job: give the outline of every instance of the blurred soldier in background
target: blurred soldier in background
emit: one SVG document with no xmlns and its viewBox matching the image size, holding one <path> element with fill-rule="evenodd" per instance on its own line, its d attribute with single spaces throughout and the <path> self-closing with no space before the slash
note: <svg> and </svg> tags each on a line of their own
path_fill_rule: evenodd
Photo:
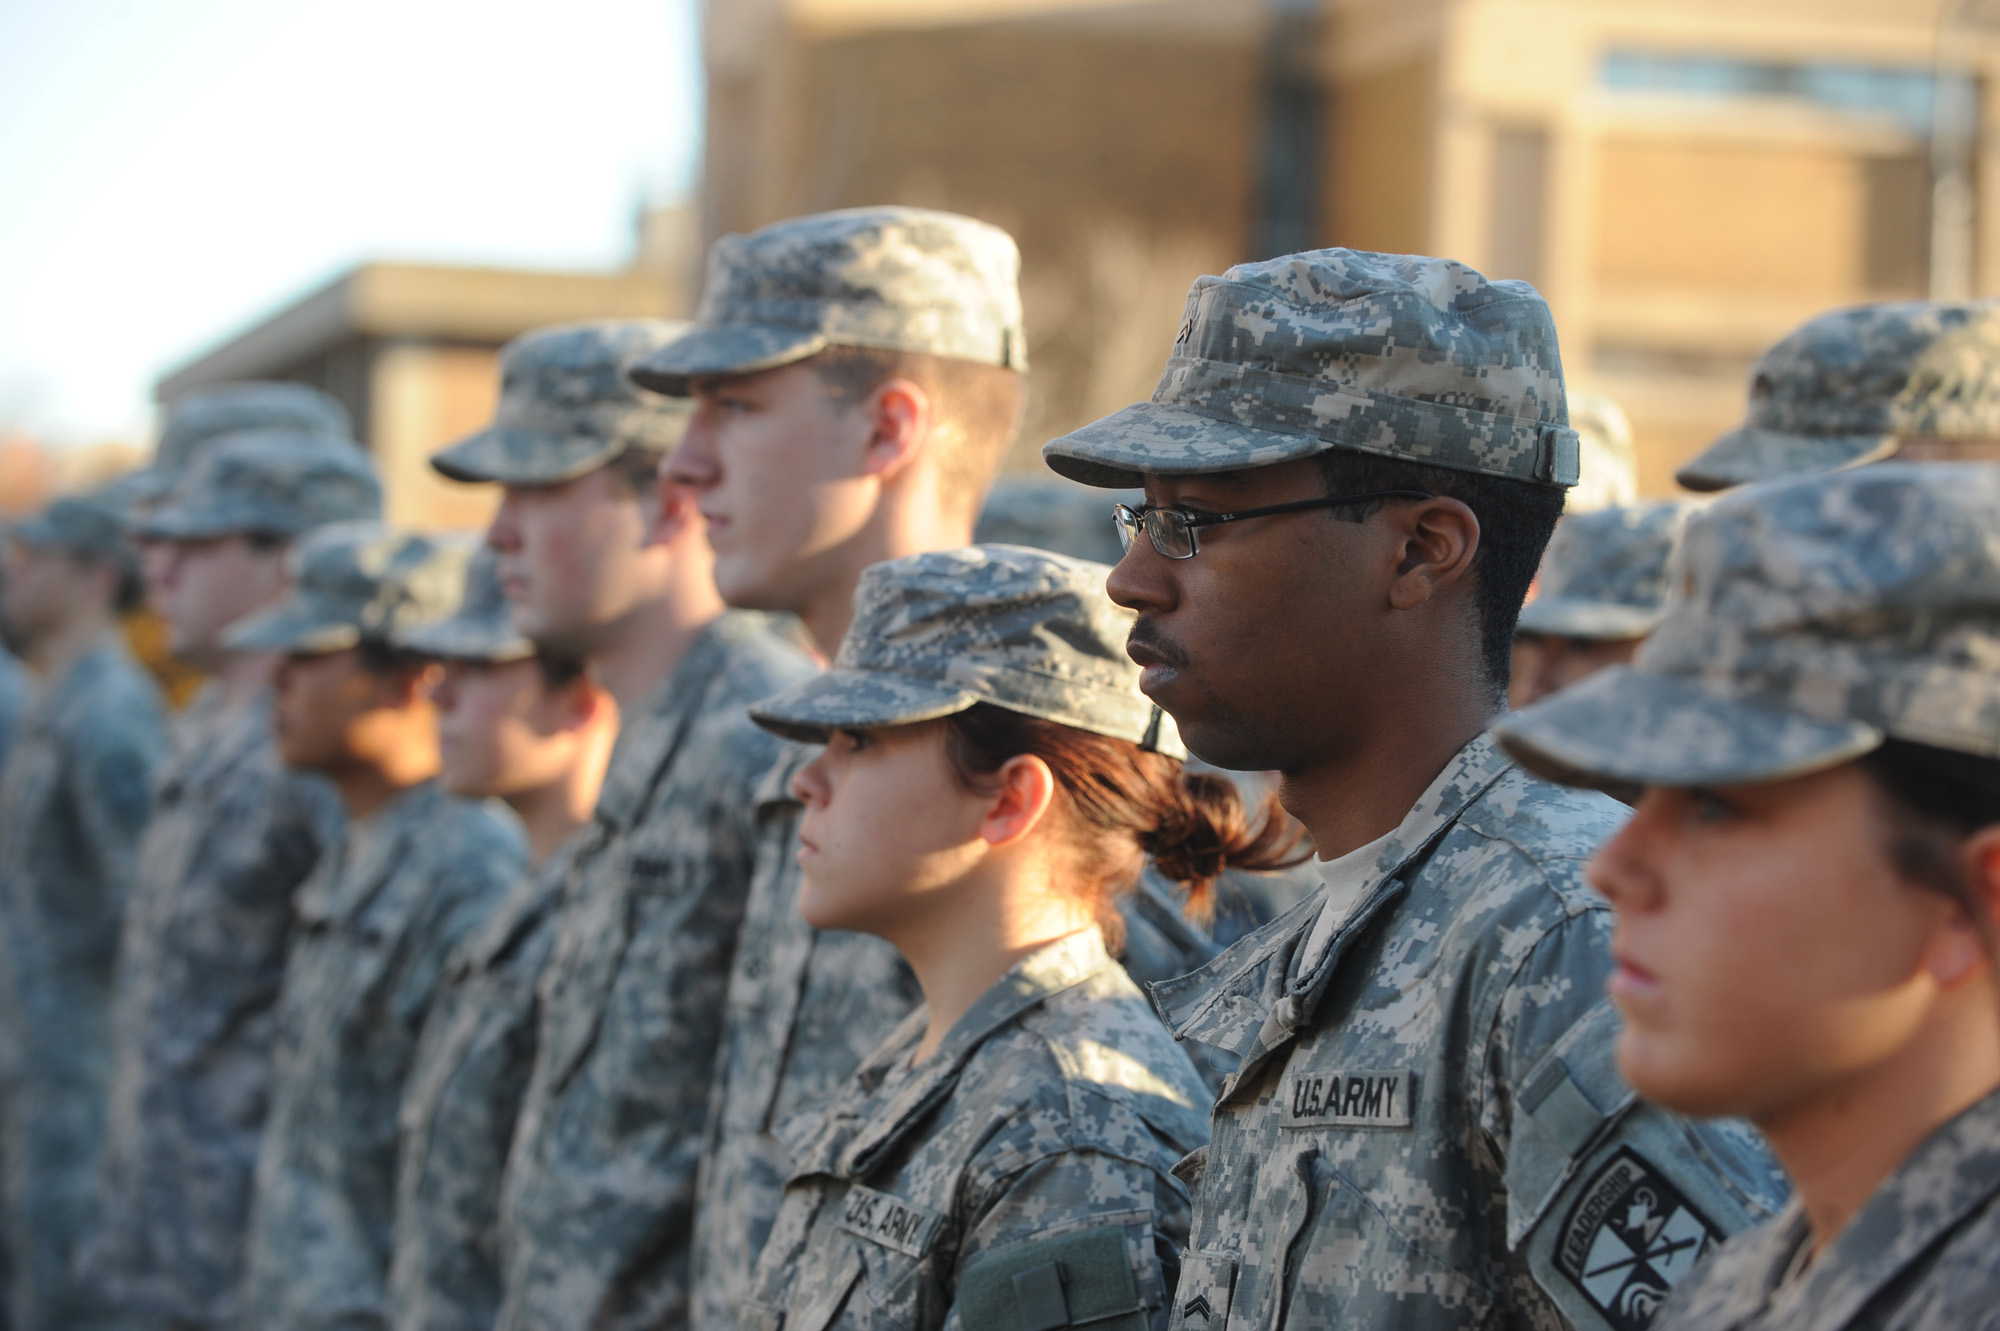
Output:
<svg viewBox="0 0 2000 1331">
<path fill-rule="evenodd" d="M 822 658 L 831 657 L 848 625 L 862 568 L 882 560 L 968 544 L 981 499 L 1020 423 L 1026 352 L 1017 287 L 1019 252 L 1007 234 L 968 217 L 888 207 L 817 215 L 722 239 L 712 250 L 701 308 L 690 334 L 641 364 L 634 376 L 642 385 L 696 399 L 695 415 L 666 473 L 698 491 L 722 593 L 733 605 L 798 614 Z M 731 1327 L 781 1199 L 791 1162 L 772 1130 L 785 1116 L 826 1105 L 863 1059 L 916 1004 L 916 983 L 894 948 L 872 935 L 814 932 L 799 914 L 794 774 L 816 751 L 793 745 L 762 784 L 756 880 L 728 993 L 728 1026 L 697 1205 L 695 1326 Z"/>
<path fill-rule="evenodd" d="M 1689 490 L 1710 491 L 1787 476 L 1826 473 L 1893 457 L 1903 461 L 2000 461 L 2000 301 L 1883 303 L 1841 309 L 1814 318 L 1766 351 L 1752 372 L 1746 421 L 1678 470 L 1675 478 Z"/>
<path fill-rule="evenodd" d="M 780 746 L 749 722 L 745 707 L 808 672 L 809 659 L 765 617 L 727 612 L 714 587 L 711 557 L 691 495 L 656 483 L 659 458 L 680 436 L 685 410 L 634 388 L 625 377 L 633 362 L 673 339 L 680 327 L 651 321 L 610 321 L 535 331 L 503 353 L 503 387 L 494 425 L 433 459 L 447 477 L 503 484 L 506 494 L 488 532 L 518 630 L 545 650 L 582 657 L 622 710 L 622 726 L 591 825 L 576 848 L 541 986 L 534 1062 L 503 1184 L 501 1253 L 505 1287 L 498 1325 L 511 1331 L 671 1326 L 683 1318 L 690 1205 L 729 966 L 750 885 L 755 783 Z"/>
<path fill-rule="evenodd" d="M 257 1163 L 239 1317 L 245 1327 L 314 1331 L 386 1325 L 399 1103 L 411 1060 L 443 966 L 523 870 L 520 831 L 482 806 L 452 798 L 437 783 L 438 746 L 429 688 L 436 670 L 393 646 L 394 635 L 451 612 L 462 596 L 468 549 L 367 523 L 323 527 L 298 542 L 289 557 L 290 590 L 279 603 L 238 622 L 224 638 L 233 652 L 282 653 L 273 712 L 277 749 L 288 767 L 323 774 L 336 789 L 348 821 L 342 838 L 325 852 L 295 898 L 298 920 L 278 1002 L 271 1103 Z"/>
<path fill-rule="evenodd" d="M 151 552 L 152 595 L 174 657 L 210 677 L 201 700 L 177 726 L 177 741 L 159 779 L 121 936 L 113 1011 L 112 1090 L 95 1237 L 84 1269 L 94 1290 L 138 1324 L 211 1328 L 229 1323 L 241 1268 L 250 1186 L 269 1090 L 275 999 L 293 926 L 292 894 L 339 830 L 339 806 L 323 780 L 291 772 L 280 761 L 269 726 L 276 655 L 226 651 L 224 630 L 283 594 L 286 554 L 293 540 L 326 523 L 380 517 L 382 489 L 358 445 L 294 428 L 219 436 L 169 494 L 135 521 L 136 533 Z"/>
<path fill-rule="evenodd" d="M 111 482 L 129 519 L 138 518 L 166 499 L 171 489 L 217 441 L 247 430 L 276 429 L 342 442 L 352 448 L 350 416 L 339 402 L 309 385 L 287 382 L 247 381 L 194 390 L 177 399 L 168 409 L 150 464 Z M 176 707 L 199 702 L 200 669 L 173 656 L 167 632 L 151 599 L 158 574 L 154 561 L 166 555 L 128 521 L 128 538 L 135 543 L 147 587 L 148 607 L 127 617 L 125 629 L 135 654 L 159 680 Z M 176 739 L 182 726 L 178 717 L 168 732 Z"/>
<path fill-rule="evenodd" d="M 1522 609 L 1514 638 L 1508 695 L 1509 707 L 1522 708 L 1609 665 L 1629 662 L 1662 615 L 1668 588 L 1667 571 L 1681 529 L 1695 505 L 1681 501 L 1660 501 L 1564 516 L 1551 539 L 1541 565 L 1536 595 Z"/>
<path fill-rule="evenodd" d="M 442 784 L 453 796 L 504 800 L 522 820 L 529 852 L 529 869 L 447 965 L 406 1082 L 401 1111 L 394 1251 L 390 1280 L 391 1322 L 400 1331 L 491 1331 L 501 1295 L 498 1219 L 501 1176 L 534 1056 L 537 981 L 553 940 L 552 922 L 580 829 L 591 817 L 618 729 L 616 703 L 575 660 L 541 654 L 514 628 L 493 551 L 484 549 L 473 559 L 464 601 L 455 615 L 400 636 L 400 646 L 442 663 L 436 689 Z"/>
<path fill-rule="evenodd" d="M 1635 1102 L 1611 1063 L 1617 1016 L 1603 995 L 1611 963 L 1608 912 L 1580 880 L 1582 860 L 1624 817 L 1615 802 L 1528 778 L 1483 733 L 1502 709 L 1515 619 L 1578 468 L 1552 319 L 1532 289 L 1438 259 L 1327 250 L 1242 266 L 1195 282 L 1171 359 L 1152 398 L 1044 446 L 1054 470 L 1092 484 L 1145 487 L 1148 505 L 1122 514 L 1130 547 L 1108 582 L 1111 598 L 1139 613 L 1129 646 L 1148 694 L 1175 716 L 1186 744 L 1215 763 L 1281 771 L 1283 800 L 1314 834 L 1325 882 L 1318 897 L 1152 996 L 1178 1037 L 1205 1040 L 1243 1055 L 1215 1108 L 1213 1145 L 1178 1171 L 1194 1183 L 1195 1217 L 1170 1324 L 1174 1331 L 1222 1326 L 1423 1328 L 1523 1325 L 1631 1329 L 1707 1244 L 1767 1213 L 1783 1189 L 1747 1129 L 1692 1124 Z M 1647 1246 L 1624 1267 L 1601 1269 L 1636 1214 Z M 1643 1194 L 1680 1226 L 1666 1251 L 1634 1205 Z"/>
<path fill-rule="evenodd" d="M 102 1137 L 110 1060 L 110 1009 L 113 963 L 138 841 L 150 808 L 154 769 L 165 749 L 160 695 L 117 636 L 117 615 L 139 599 L 137 573 L 116 510 L 92 497 L 61 498 L 11 531 L 4 608 L 10 631 L 42 683 L 0 780 L 0 1032 L 13 1062 L 0 1112 L 0 1183 L 4 1183 L 5 1237 L 12 1269 L 8 1303 L 12 1331 L 98 1327 L 73 1265 L 88 1223 Z"/>
<path fill-rule="evenodd" d="M 1637 503 L 1638 494 L 1636 446 L 1629 420 L 1617 403 L 1603 395 L 1572 391 L 1568 396 L 1570 426 L 1578 435 L 1578 481 L 1567 494 L 1564 513 L 1574 515 Z"/>
</svg>

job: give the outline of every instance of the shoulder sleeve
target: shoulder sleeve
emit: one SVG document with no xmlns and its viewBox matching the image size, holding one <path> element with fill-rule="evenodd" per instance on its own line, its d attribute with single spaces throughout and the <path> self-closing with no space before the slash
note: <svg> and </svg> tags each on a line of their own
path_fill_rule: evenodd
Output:
<svg viewBox="0 0 2000 1331">
<path fill-rule="evenodd" d="M 82 824 L 102 856 L 121 859 L 133 852 L 150 812 L 155 770 L 164 752 L 165 740 L 157 710 L 135 701 L 82 719 L 73 732 L 72 793 Z"/>
<path fill-rule="evenodd" d="M 1503 1152 L 1508 1244 L 1525 1258 L 1530 1277 L 1573 1327 L 1635 1331 L 1647 1325 L 1670 1291 L 1725 1238 L 1769 1216 L 1785 1197 L 1783 1178 L 1759 1138 L 1746 1126 L 1728 1121 L 1695 1123 L 1639 1099 L 1616 1070 L 1617 1012 L 1600 994 L 1608 960 L 1608 929 L 1595 911 L 1551 933 L 1529 957 L 1502 1004 L 1489 1054 L 1485 1100 L 1488 1130 Z"/>
<path fill-rule="evenodd" d="M 1067 1151 L 1038 1160 L 984 1200 L 960 1247 L 953 1308 L 945 1327 L 974 1331 L 1039 1331 L 1043 1328 L 1087 1324 L 1095 1331 L 1157 1331 L 1165 1326 L 1191 1221 L 1188 1194 L 1170 1174 L 1138 1162 L 1095 1151 Z"/>
</svg>

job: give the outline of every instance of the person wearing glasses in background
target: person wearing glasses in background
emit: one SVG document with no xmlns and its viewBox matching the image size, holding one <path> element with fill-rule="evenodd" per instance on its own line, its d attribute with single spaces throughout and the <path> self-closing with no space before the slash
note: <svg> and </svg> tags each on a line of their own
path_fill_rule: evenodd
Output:
<svg viewBox="0 0 2000 1331">
<path fill-rule="evenodd" d="M 795 1169 L 737 1324 L 751 1331 L 796 1326 L 861 1331 L 1163 1325 L 1188 1224 L 1188 1197 L 1172 1166 L 1206 1140 L 1207 1088 L 1111 953 L 1123 926 L 1114 900 L 1133 890 L 1149 858 L 1201 900 L 1224 867 L 1272 868 L 1290 862 L 1297 837 L 1274 807 L 1247 812 L 1226 777 L 1184 772 L 1173 727 L 1141 695 L 1123 645 L 1131 620 L 1103 596 L 1104 566 L 1013 546 L 982 546 L 889 560 L 862 573 L 849 630 L 828 672 L 751 707 L 758 723 L 794 741 L 825 746 L 797 775 L 802 914 L 817 929 L 855 929 L 887 940 L 913 966 L 925 1000 L 858 1068 L 825 1108 L 783 1126 Z"/>
<path fill-rule="evenodd" d="M 1995 951 L 2000 899 L 2000 468 L 1890 464 L 1751 487 L 1690 521 L 1678 564 L 1681 592 L 1633 665 L 1607 671 L 1501 723 L 1500 741 L 1530 767 L 1562 781 L 1636 792 L 1635 816 L 1594 858 L 1588 874 L 1616 910 L 1612 995 L 1623 1017 L 1616 1058 L 1629 1083 L 1650 1100 L 1693 1115 L 1745 1115 L 1763 1131 L 1797 1188 L 1793 1201 L 1774 1221 L 1734 1239 L 1680 1283 L 1655 1325 L 1665 1331 L 1910 1331 L 2000 1326 L 2000 994 Z"/>
<path fill-rule="evenodd" d="M 440 663 L 441 675 L 431 694 L 437 707 L 441 786 L 454 797 L 502 800 L 520 818 L 528 845 L 528 871 L 448 963 L 412 1063 L 401 1104 L 390 1324 L 399 1331 L 491 1331 L 502 1289 L 498 1226 L 502 1171 L 533 1061 L 537 1017 L 536 984 L 553 942 L 555 911 L 582 829 L 591 818 L 618 729 L 617 704 L 577 660 L 541 652 L 515 629 L 492 550 L 474 556 L 463 601 L 455 615 L 399 635 L 400 647 Z"/>
<path fill-rule="evenodd" d="M 1174 716 L 1191 752 L 1224 768 L 1278 770 L 1282 802 L 1308 828 L 1323 864 L 1324 890 L 1189 977 L 1152 988 L 1173 1031 L 1241 1053 L 1214 1111 L 1212 1145 L 1178 1171 L 1193 1184 L 1195 1213 L 1171 1327 L 1468 1328 L 1510 1324 L 1632 1329 L 1708 1245 L 1770 1212 L 1783 1190 L 1753 1134 L 1739 1125 L 1704 1128 L 1637 1101 L 1613 1067 L 1608 907 L 1582 882 L 1582 862 L 1623 820 L 1618 803 L 1537 780 L 1508 761 L 1484 731 L 1503 711 L 1516 617 L 1577 469 L 1554 326 L 1538 294 L 1446 260 L 1331 250 L 1288 256 L 1197 280 L 1154 398 L 1044 446 L 1054 470 L 1100 487 L 1144 486 L 1147 504 L 1118 512 L 1129 547 L 1107 583 L 1111 598 L 1137 613 L 1129 644 L 1145 692 Z M 1637 1245 L 1621 1265 L 1599 1269 L 1618 1244 Z M 1677 1228 L 1654 1228 L 1642 1196 Z"/>
<path fill-rule="evenodd" d="M 92 1211 L 110 1070 L 113 969 L 122 916 L 166 743 L 159 690 L 126 649 L 117 622 L 141 597 L 137 571 L 118 510 L 98 494 L 64 497 L 9 529 L 4 612 L 9 630 L 38 679 L 38 695 L 22 720 L 0 784 L 0 1040 L 8 1057 L 0 1109 L 0 1213 L 8 1262 L 6 1318 L 13 1331 L 57 1331 L 106 1325 L 106 1314 L 73 1269 Z"/>
<path fill-rule="evenodd" d="M 293 930 L 293 894 L 339 832 L 342 816 L 333 791 L 321 778 L 285 768 L 270 728 L 277 656 L 229 651 L 222 642 L 230 626 L 283 596 L 287 553 L 301 536 L 328 523 L 379 518 L 382 492 L 365 453 L 352 440 L 297 428 L 243 431 L 210 440 L 168 496 L 133 519 L 152 580 L 148 591 L 172 657 L 210 680 L 194 708 L 179 719 L 138 856 L 117 959 L 109 1120 L 94 1234 L 82 1270 L 100 1296 L 141 1326 L 210 1327 L 229 1323 L 241 1273 L 251 1178 L 269 1096 L 276 996 Z"/>
</svg>

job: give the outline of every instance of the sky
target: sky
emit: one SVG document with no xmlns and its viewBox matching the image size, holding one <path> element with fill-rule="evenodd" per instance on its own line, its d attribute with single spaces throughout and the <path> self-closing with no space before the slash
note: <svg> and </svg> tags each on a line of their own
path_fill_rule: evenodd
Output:
<svg viewBox="0 0 2000 1331">
<path fill-rule="evenodd" d="M 22 428 L 58 445 L 151 438 L 155 378 L 361 260 L 398 259 L 583 269 L 617 267 L 629 256 L 637 207 L 691 193 L 699 165 L 701 78 L 696 0 L 0 0 L 0 432 Z"/>
</svg>

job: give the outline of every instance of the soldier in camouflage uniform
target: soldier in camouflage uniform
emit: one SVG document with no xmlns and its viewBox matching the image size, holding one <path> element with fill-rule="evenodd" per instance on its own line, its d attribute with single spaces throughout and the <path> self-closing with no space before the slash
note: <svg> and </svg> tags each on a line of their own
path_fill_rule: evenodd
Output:
<svg viewBox="0 0 2000 1331">
<path fill-rule="evenodd" d="M 15 1331 L 102 1326 L 71 1269 L 88 1225 L 103 1128 L 109 1065 L 112 972 L 121 919 L 164 739 L 158 690 L 123 648 L 115 617 L 137 597 L 137 582 L 117 512 L 92 497 L 64 498 L 11 530 L 4 614 L 41 682 L 41 692 L 25 717 L 0 783 L 0 1031 L 13 1063 L 0 1109 L 0 1160 L 5 1239 L 11 1264 L 7 1322 Z"/>
<path fill-rule="evenodd" d="M 278 1000 L 271 1102 L 256 1170 L 239 1315 L 243 1326 L 312 1329 L 384 1327 L 396 1173 L 397 1111 L 417 1042 L 445 964 L 523 870 L 524 852 L 518 830 L 480 805 L 452 798 L 440 786 L 428 666 L 392 648 L 394 635 L 452 612 L 462 595 L 467 549 L 367 523 L 322 526 L 294 545 L 289 590 L 281 602 L 233 625 L 224 641 L 234 651 L 283 653 L 273 711 L 278 750 L 289 767 L 323 773 L 338 790 L 348 823 L 296 895 L 297 925 Z"/>
<path fill-rule="evenodd" d="M 1149 852 L 1201 894 L 1227 863 L 1272 864 L 1285 852 L 1283 825 L 1250 825 L 1226 778 L 1183 773 L 1174 729 L 1135 689 L 1137 672 L 1121 650 L 1131 620 L 1103 597 L 1104 566 L 1011 546 L 982 546 L 879 563 L 862 574 L 853 623 L 831 670 L 751 709 L 758 722 L 791 739 L 828 746 L 795 779 L 807 812 L 800 830 L 804 914 L 819 927 L 864 929 L 897 947 L 921 979 L 926 1001 L 868 1056 L 828 1107 L 780 1126 L 796 1164 L 739 1327 L 1143 1326 L 1164 1319 L 1187 1223 L 1187 1197 L 1171 1166 L 1203 1141 L 1207 1089 L 1105 946 L 1122 925 L 1111 901 L 1133 887 Z"/>
<path fill-rule="evenodd" d="M 1608 666 L 1628 662 L 1660 618 L 1666 596 L 1668 562 L 1692 505 L 1681 501 L 1657 501 L 1566 516 L 1558 525 L 1542 562 L 1537 593 L 1521 610 L 1514 640 L 1509 691 L 1509 705 L 1519 709 Z"/>
<path fill-rule="evenodd" d="M 518 630 L 541 645 L 583 655 L 625 713 L 592 824 L 580 834 L 541 979 L 533 1064 L 503 1182 L 500 1249 L 505 1285 L 497 1326 L 509 1330 L 672 1326 L 683 1317 L 693 1185 L 728 972 L 750 884 L 756 779 L 775 761 L 778 743 L 751 725 L 743 708 L 808 671 L 807 656 L 763 615 L 728 612 L 715 591 L 710 553 L 690 495 L 655 483 L 658 459 L 679 435 L 686 411 L 627 382 L 630 364 L 676 337 L 679 327 L 651 321 L 608 321 L 531 332 L 504 353 L 502 399 L 494 425 L 433 459 L 444 475 L 503 484 L 506 495 L 489 531 Z"/>
<path fill-rule="evenodd" d="M 722 593 L 732 605 L 798 613 L 823 660 L 839 646 L 862 568 L 880 560 L 968 543 L 981 499 L 1018 427 L 1026 352 L 1017 286 L 1019 251 L 1005 232 L 965 217 L 925 210 L 881 207 L 808 216 L 716 242 L 694 328 L 634 370 L 640 385 L 696 400 L 694 417 L 666 472 L 700 494 Z M 892 947 L 869 935 L 811 930 L 798 915 L 794 775 L 812 753 L 795 747 L 765 776 L 758 798 L 757 866 L 737 964 L 728 984 L 728 1018 L 696 1212 L 696 1326 L 732 1326 L 791 1164 L 772 1128 L 785 1116 L 823 1105 L 917 1002 L 916 982 Z"/>
<path fill-rule="evenodd" d="M 283 590 L 285 552 L 296 537 L 327 523 L 380 517 L 381 487 L 358 447 L 294 429 L 233 434 L 206 452 L 168 497 L 137 521 L 137 531 L 157 551 L 154 595 L 175 658 L 212 676 L 199 727 L 188 728 L 160 773 L 121 937 L 113 1011 L 110 1110 L 96 1233 L 84 1269 L 107 1302 L 152 1325 L 207 1327 L 228 1324 L 241 1267 L 251 1179 L 268 1098 L 276 995 L 292 930 L 292 894 L 339 831 L 339 807 L 325 781 L 284 768 L 270 734 L 275 656 L 224 651 L 221 637 L 230 624 L 276 600 Z"/>
<path fill-rule="evenodd" d="M 1502 723 L 1498 737 L 1522 762 L 1559 780 L 1640 788 L 1634 819 L 1592 861 L 1590 876 L 1617 909 L 1618 966 L 1611 990 L 1625 1017 L 1618 1061 L 1642 1095 L 1696 1114 L 1745 1113 L 1763 1127 L 1798 1190 L 1774 1221 L 1732 1240 L 1677 1287 L 1655 1326 L 1693 1331 L 1900 1331 L 2000 1326 L 2000 962 L 1992 947 L 2000 900 L 2000 587 L 2000 468 L 1892 464 L 1768 484 L 1726 498 L 1688 524 L 1667 615 L 1631 667 L 1614 668 Z M 1693 1226 L 1657 1199 L 1633 1193 L 1586 1258 L 1603 1282 Z"/>
<path fill-rule="evenodd" d="M 402 647 L 440 661 L 445 674 L 436 688 L 443 785 L 454 796 L 502 799 L 520 816 L 529 846 L 530 868 L 447 966 L 412 1063 L 401 1106 L 394 1254 L 390 1279 L 391 1322 L 400 1331 L 491 1331 L 501 1294 L 498 1219 L 501 1175 L 532 1064 L 537 1016 L 535 987 L 554 939 L 553 919 L 580 830 L 591 816 L 617 730 L 616 704 L 575 662 L 542 656 L 514 629 L 493 551 L 483 550 L 474 558 L 464 601 L 455 615 L 401 636 Z"/>
<path fill-rule="evenodd" d="M 1631 1329 L 1701 1247 L 1761 1216 L 1781 1191 L 1753 1135 L 1741 1127 L 1700 1128 L 1636 1100 L 1613 1066 L 1608 911 L 1580 879 L 1584 857 L 1620 824 L 1618 804 L 1536 780 L 1509 763 L 1482 731 L 1501 710 L 1515 619 L 1577 466 L 1553 324 L 1534 290 L 1442 260 L 1326 249 L 1238 267 L 1194 283 L 1172 354 L 1153 398 L 1044 446 L 1054 470 L 1099 486 L 1145 485 L 1148 505 L 1120 511 L 1129 549 L 1108 583 L 1113 599 L 1139 612 L 1129 645 L 1147 694 L 1173 714 L 1191 750 L 1220 766 L 1280 771 L 1284 803 L 1314 834 L 1324 889 L 1190 977 L 1152 987 L 1171 1029 L 1241 1054 L 1213 1114 L 1214 1143 L 1179 1167 L 1196 1198 L 1172 1328 L 1575 1326 Z M 1610 1202 L 1641 1184 L 1700 1221 L 1668 1254 L 1626 1264 L 1614 1289 L 1575 1260 L 1607 1229 Z"/>
<path fill-rule="evenodd" d="M 1786 476 L 1828 473 L 1893 457 L 1905 461 L 2000 461 L 2000 301 L 1971 302 L 1895 302 L 1843 308 L 1814 318 L 1766 351 L 1752 371 L 1746 420 L 1676 472 L 1677 481 L 1691 490 L 1713 491 Z"/>
</svg>

